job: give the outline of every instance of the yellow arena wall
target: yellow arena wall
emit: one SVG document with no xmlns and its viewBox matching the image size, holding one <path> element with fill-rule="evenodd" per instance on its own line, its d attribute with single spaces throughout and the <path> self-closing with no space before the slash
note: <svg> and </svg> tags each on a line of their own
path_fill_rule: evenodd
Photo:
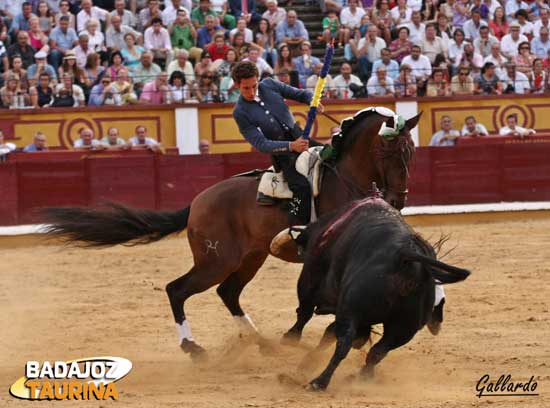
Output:
<svg viewBox="0 0 550 408">
<path fill-rule="evenodd" d="M 518 125 L 536 129 L 538 133 L 550 133 L 550 116 L 548 112 L 550 101 L 546 95 L 525 96 L 521 95 L 505 95 L 498 97 L 461 98 L 445 99 L 441 98 L 433 99 L 423 98 L 418 100 L 418 112 L 423 110 L 424 114 L 419 124 L 419 138 L 420 146 L 425 146 L 429 144 L 431 137 L 440 127 L 441 116 L 448 115 L 453 119 L 453 127 L 458 130 L 462 129 L 466 117 L 472 115 L 476 118 L 477 122 L 485 125 L 490 134 L 498 134 L 500 128 L 505 126 L 506 116 L 514 113 L 518 115 Z"/>
<path fill-rule="evenodd" d="M 66 109 L 58 108 L 35 110 L 8 110 L 0 111 L 0 127 L 4 132 L 6 139 L 21 147 L 32 142 L 33 134 L 39 130 L 45 133 L 50 147 L 69 148 L 78 137 L 78 130 L 85 126 L 93 128 L 96 138 L 103 138 L 110 126 L 116 126 L 120 131 L 121 137 L 127 139 L 133 136 L 135 127 L 140 124 L 147 126 L 149 136 L 159 141 L 166 147 L 177 147 L 175 110 L 180 106 L 169 106 L 133 106 L 121 108 L 111 107 Z M 490 133 L 495 134 L 505 123 L 505 119 L 508 114 L 517 113 L 519 125 L 534 128 L 540 133 L 550 133 L 550 115 L 545 114 L 550 106 L 550 101 L 545 95 L 508 95 L 499 97 L 426 98 L 409 99 L 404 102 L 417 103 L 417 111 L 424 113 L 419 125 L 419 138 L 420 146 L 428 145 L 432 135 L 438 130 L 442 115 L 450 115 L 457 130 L 461 129 L 467 116 L 474 115 L 478 121 L 486 126 Z M 251 151 L 251 147 L 244 141 L 232 117 L 233 104 L 184 104 L 184 108 L 193 110 L 198 127 L 198 138 L 209 140 L 212 153 L 227 153 Z M 395 110 L 397 102 L 393 99 L 384 98 L 343 101 L 339 100 L 324 100 L 325 112 L 339 121 L 369 106 L 382 106 Z M 327 140 L 330 136 L 330 129 L 336 124 L 319 113 L 311 135 L 314 139 Z M 293 103 L 289 105 L 298 122 L 304 127 L 309 106 Z M 179 140 L 189 137 L 184 133 Z M 187 129 L 185 122 L 181 128 Z"/>
<path fill-rule="evenodd" d="M 43 132 L 46 136 L 50 147 L 68 148 L 72 147 L 73 142 L 79 138 L 78 131 L 84 127 L 90 127 L 94 132 L 95 138 L 99 139 L 106 135 L 109 127 L 114 126 L 119 129 L 121 137 L 127 140 L 135 135 L 135 126 L 144 125 L 148 130 L 148 136 L 159 141 L 167 147 L 176 146 L 174 111 L 174 107 L 143 107 L 105 108 L 76 108 L 72 109 L 60 108 L 51 108 L 36 110 L 16 110 L 0 111 L 0 127 L 4 132 L 6 139 L 14 143 L 19 147 L 32 143 L 34 134 L 38 131 Z"/>
</svg>

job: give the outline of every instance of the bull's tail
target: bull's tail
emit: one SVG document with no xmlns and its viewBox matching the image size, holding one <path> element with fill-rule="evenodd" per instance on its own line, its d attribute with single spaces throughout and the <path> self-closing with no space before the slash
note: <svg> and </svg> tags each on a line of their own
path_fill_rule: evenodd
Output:
<svg viewBox="0 0 550 408">
<path fill-rule="evenodd" d="M 417 262 L 431 266 L 430 270 L 433 277 L 443 283 L 455 283 L 466 279 L 470 275 L 470 271 L 465 269 L 456 267 L 437 260 L 431 257 L 423 255 L 411 251 L 402 252 L 402 259 L 406 261 Z"/>
<path fill-rule="evenodd" d="M 73 207 L 63 208 L 47 208 L 42 212 L 48 235 L 60 238 L 64 241 L 87 247 L 105 247 L 120 244 L 132 245 L 145 244 L 159 240 L 170 234 L 184 230 L 187 226 L 190 211 L 190 207 L 173 212 L 136 209 L 126 207 L 119 204 L 109 203 L 106 210 L 99 210 Z"/>
</svg>

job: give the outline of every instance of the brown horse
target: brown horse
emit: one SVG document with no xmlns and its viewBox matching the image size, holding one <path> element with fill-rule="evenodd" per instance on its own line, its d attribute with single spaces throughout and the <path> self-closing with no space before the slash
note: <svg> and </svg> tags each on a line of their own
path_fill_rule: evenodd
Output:
<svg viewBox="0 0 550 408">
<path fill-rule="evenodd" d="M 218 285 L 217 293 L 243 330 L 255 332 L 254 324 L 241 308 L 239 298 L 243 289 L 253 278 L 268 256 L 271 241 L 276 234 L 288 227 L 288 214 L 278 206 L 260 206 L 256 204 L 257 179 L 253 177 L 238 177 L 225 180 L 200 193 L 186 209 L 174 212 L 165 212 L 131 209 L 115 204 L 108 211 L 76 208 L 54 208 L 46 210 L 46 220 L 50 225 L 50 233 L 64 237 L 70 241 L 81 242 L 88 246 L 107 246 L 121 243 L 140 244 L 155 241 L 169 234 L 186 229 L 195 264 L 189 272 L 168 284 L 166 288 L 180 337 L 180 347 L 195 358 L 205 351 L 194 340 L 184 312 L 184 303 L 191 296 Z M 353 123 L 341 140 L 338 158 L 325 169 L 317 209 L 319 216 L 336 209 L 352 200 L 366 196 L 373 181 L 382 187 L 386 201 L 398 209 L 404 207 L 407 191 L 408 165 L 415 149 L 409 131 L 417 126 L 420 114 L 406 121 L 404 127 L 391 142 L 377 135 L 384 121 L 393 127 L 393 119 L 373 111 L 363 115 Z M 292 262 L 299 262 L 294 244 L 277 255 L 282 259 Z"/>
</svg>

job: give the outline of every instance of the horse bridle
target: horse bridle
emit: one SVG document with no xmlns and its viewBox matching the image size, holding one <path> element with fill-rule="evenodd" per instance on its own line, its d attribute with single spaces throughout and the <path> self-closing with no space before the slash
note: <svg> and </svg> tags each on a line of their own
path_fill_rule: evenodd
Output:
<svg viewBox="0 0 550 408">
<path fill-rule="evenodd" d="M 414 146 L 409 145 L 409 136 L 401 136 L 397 134 L 398 142 L 392 149 L 385 149 L 379 146 L 375 150 L 375 155 L 382 161 L 380 170 L 382 182 L 381 191 L 384 193 L 388 192 L 404 200 L 408 194 L 408 188 L 404 190 L 394 190 L 387 187 L 387 182 L 384 170 L 384 160 L 400 152 L 401 157 L 401 162 L 405 170 L 407 180 L 409 176 L 408 164 L 414 152 Z M 364 197 L 368 194 L 364 190 L 351 180 L 340 173 L 336 167 L 324 162 L 322 164 L 334 172 L 338 179 L 342 181 L 349 195 L 354 198 L 356 197 Z M 325 112 L 320 112 L 326 117 L 338 125 L 340 126 L 341 122 Z"/>
<path fill-rule="evenodd" d="M 379 170 L 383 184 L 381 189 L 386 197 L 386 193 L 390 193 L 404 200 L 408 194 L 408 188 L 401 190 L 394 190 L 388 187 L 388 184 L 384 168 L 385 168 L 384 163 L 385 160 L 398 154 L 400 155 L 401 163 L 405 171 L 408 180 L 409 174 L 408 163 L 412 157 L 414 150 L 414 146 L 409 144 L 410 137 L 407 135 L 399 135 L 397 138 L 397 143 L 390 148 L 386 148 L 381 145 L 377 145 L 374 149 L 374 153 L 381 163 L 380 162 Z"/>
</svg>

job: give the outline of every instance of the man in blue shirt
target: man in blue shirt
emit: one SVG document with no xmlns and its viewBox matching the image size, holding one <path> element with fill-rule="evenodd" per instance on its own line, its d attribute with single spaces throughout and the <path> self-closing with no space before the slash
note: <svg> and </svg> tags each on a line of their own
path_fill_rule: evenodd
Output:
<svg viewBox="0 0 550 408">
<path fill-rule="evenodd" d="M 16 38 L 17 35 L 20 30 L 24 31 L 28 31 L 30 26 L 29 23 L 30 18 L 33 16 L 32 9 L 32 3 L 25 1 L 22 5 L 22 9 L 20 14 L 15 15 L 11 24 L 11 30 L 12 38 Z"/>
<path fill-rule="evenodd" d="M 51 65 L 47 64 L 47 54 L 43 51 L 39 51 L 34 55 L 35 63 L 29 66 L 27 70 L 27 76 L 31 87 L 37 84 L 40 74 L 47 73 L 53 81 L 54 85 L 57 83 L 57 74 L 55 69 Z"/>
<path fill-rule="evenodd" d="M 539 36 L 532 39 L 531 44 L 531 49 L 534 54 L 539 58 L 544 59 L 549 55 L 550 51 L 550 47 L 549 30 L 545 27 L 541 27 L 539 32 Z"/>
<path fill-rule="evenodd" d="M 319 58 L 312 56 L 311 47 L 311 43 L 308 41 L 304 41 L 301 45 L 300 49 L 302 55 L 298 57 L 293 60 L 295 69 L 298 73 L 300 82 L 302 88 L 305 88 L 307 79 L 310 76 L 314 74 L 313 67 L 321 63 Z"/>
<path fill-rule="evenodd" d="M 391 59 L 391 51 L 387 48 L 383 48 L 381 51 L 381 58 L 375 61 L 372 67 L 372 72 L 375 73 L 380 66 L 385 66 L 387 74 L 394 81 L 399 75 L 399 65 L 396 61 Z"/>
<path fill-rule="evenodd" d="M 23 150 L 25 152 L 29 152 L 48 151 L 48 147 L 46 145 L 46 138 L 45 134 L 39 131 L 34 136 L 34 143 L 29 145 L 25 146 Z"/>
<path fill-rule="evenodd" d="M 88 104 L 90 106 L 117 105 L 121 105 L 121 99 L 120 94 L 113 89 L 111 85 L 111 77 L 107 74 L 102 77 L 100 82 L 91 89 Z"/>
<path fill-rule="evenodd" d="M 223 30 L 221 26 L 215 24 L 215 19 L 213 15 L 209 15 L 205 17 L 205 25 L 197 31 L 198 38 L 197 39 L 197 47 L 201 48 L 205 48 L 213 42 L 214 35 L 221 30 Z"/>
<path fill-rule="evenodd" d="M 49 63 L 57 70 L 59 66 L 62 62 L 66 52 L 67 51 L 72 49 L 78 45 L 78 37 L 74 29 L 69 27 L 70 21 L 68 16 L 61 16 L 59 20 L 59 25 L 52 30 L 49 37 L 50 43 L 50 50 L 48 58 Z"/>
<path fill-rule="evenodd" d="M 286 43 L 293 50 L 297 49 L 302 42 L 309 40 L 309 35 L 302 21 L 298 20 L 296 12 L 294 10 L 290 10 L 287 14 L 287 18 L 276 25 L 276 40 L 277 44 Z"/>
<path fill-rule="evenodd" d="M 271 79 L 266 79 L 260 83 L 258 82 L 259 74 L 256 65 L 249 61 L 244 61 L 237 64 L 232 71 L 232 77 L 241 94 L 234 108 L 233 115 L 241 133 L 250 144 L 260 152 L 271 154 L 274 165 L 281 169 L 290 189 L 293 193 L 290 210 L 290 225 L 304 225 L 309 223 L 311 204 L 311 191 L 307 179 L 296 171 L 295 164 L 296 159 L 300 153 L 308 149 L 310 145 L 315 146 L 320 144 L 301 137 L 301 132 L 284 100 L 289 99 L 307 104 L 311 102 L 312 94 L 309 90 L 300 90 Z M 322 104 L 318 110 L 323 111 Z"/>
</svg>

